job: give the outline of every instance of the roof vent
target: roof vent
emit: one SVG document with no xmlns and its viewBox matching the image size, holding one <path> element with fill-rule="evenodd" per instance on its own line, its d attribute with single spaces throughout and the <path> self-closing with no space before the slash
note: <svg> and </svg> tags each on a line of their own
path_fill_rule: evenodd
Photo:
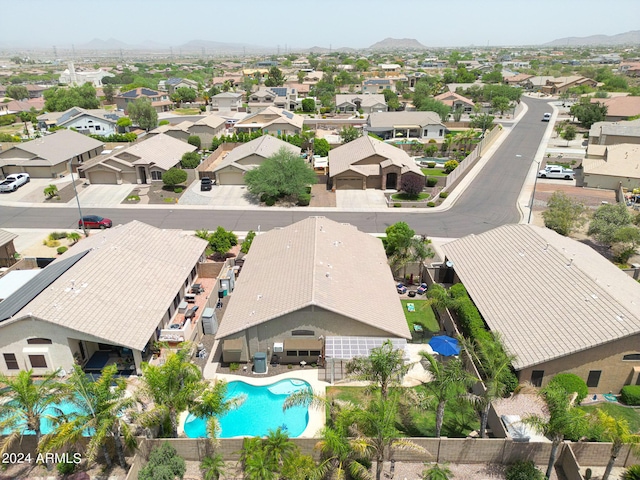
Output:
<svg viewBox="0 0 640 480">
<path fill-rule="evenodd" d="M 328 272 L 324 275 L 328 278 L 330 278 L 330 273 Z"/>
<path fill-rule="evenodd" d="M 570 267 L 572 266 L 573 259 L 574 258 L 570 259 L 568 264 L 565 266 Z"/>
<path fill-rule="evenodd" d="M 549 243 L 546 243 L 545 247 L 544 248 L 545 251 L 547 251 L 549 247 Z"/>
</svg>

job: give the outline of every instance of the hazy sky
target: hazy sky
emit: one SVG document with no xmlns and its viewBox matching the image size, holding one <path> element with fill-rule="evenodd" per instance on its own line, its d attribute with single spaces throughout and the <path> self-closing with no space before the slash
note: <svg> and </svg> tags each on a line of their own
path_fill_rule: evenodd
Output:
<svg viewBox="0 0 640 480">
<path fill-rule="evenodd" d="M 113 38 L 132 45 L 150 41 L 170 46 L 176 46 L 197 39 L 273 47 L 288 48 L 320 46 L 337 48 L 345 46 L 357 48 L 367 47 L 387 37 L 416 39 L 428 47 L 452 46 L 521 45 L 539 44 L 567 36 L 610 35 L 640 29 L 640 0 L 390 0 L 113 0 L 90 2 L 75 0 L 23 0 L 2 8 L 4 20 L 0 29 L 0 45 L 14 45 L 24 42 L 29 45 L 60 46 L 80 45 L 96 38 L 104 39 Z"/>
</svg>

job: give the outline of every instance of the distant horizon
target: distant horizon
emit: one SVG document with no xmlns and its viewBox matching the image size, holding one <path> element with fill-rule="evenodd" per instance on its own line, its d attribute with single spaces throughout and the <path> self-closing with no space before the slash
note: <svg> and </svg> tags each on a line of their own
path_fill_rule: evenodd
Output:
<svg viewBox="0 0 640 480">
<path fill-rule="evenodd" d="M 197 40 L 243 45 L 281 52 L 308 50 L 315 47 L 336 50 L 344 48 L 363 50 L 386 38 L 415 39 L 427 48 L 536 47 L 565 37 L 612 36 L 640 29 L 640 3 L 636 0 L 614 0 L 615 9 L 625 15 L 602 15 L 602 2 L 594 0 L 537 0 L 534 5 L 520 6 L 517 0 L 484 0 L 479 9 L 477 0 L 450 0 L 445 7 L 434 0 L 398 0 L 392 4 L 379 0 L 351 0 L 309 0 L 302 2 L 291 0 L 273 0 L 267 4 L 258 0 L 244 0 L 241 10 L 234 5 L 203 0 L 184 0 L 179 4 L 165 0 L 113 0 L 99 11 L 78 6 L 77 0 L 26 0 L 20 5 L 28 13 L 28 32 L 25 36 L 25 21 L 14 21 L 8 16 L 0 33 L 0 49 L 79 49 L 93 41 L 114 39 L 133 48 L 154 42 L 160 48 L 179 48 L 188 42 Z M 109 18 L 109 11 L 114 12 L 114 19 Z"/>
</svg>

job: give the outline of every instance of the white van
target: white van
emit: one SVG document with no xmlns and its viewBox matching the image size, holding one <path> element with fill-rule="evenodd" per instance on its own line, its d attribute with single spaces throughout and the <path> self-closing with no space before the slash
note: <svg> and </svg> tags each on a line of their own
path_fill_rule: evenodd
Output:
<svg viewBox="0 0 640 480">
<path fill-rule="evenodd" d="M 549 122 L 551 118 L 551 113 L 545 113 L 542 118 L 542 121 L 547 122 Z"/>
</svg>

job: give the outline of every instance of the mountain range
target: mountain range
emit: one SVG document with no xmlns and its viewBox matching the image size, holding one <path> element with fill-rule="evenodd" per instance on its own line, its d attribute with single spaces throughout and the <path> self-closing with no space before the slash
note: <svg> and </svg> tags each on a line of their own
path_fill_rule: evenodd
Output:
<svg viewBox="0 0 640 480">
<path fill-rule="evenodd" d="M 607 46 L 625 45 L 640 44 L 640 30 L 636 30 L 614 35 L 595 35 L 583 37 L 568 37 L 557 39 L 542 45 L 543 46 L 594 46 L 598 45 Z"/>
</svg>

